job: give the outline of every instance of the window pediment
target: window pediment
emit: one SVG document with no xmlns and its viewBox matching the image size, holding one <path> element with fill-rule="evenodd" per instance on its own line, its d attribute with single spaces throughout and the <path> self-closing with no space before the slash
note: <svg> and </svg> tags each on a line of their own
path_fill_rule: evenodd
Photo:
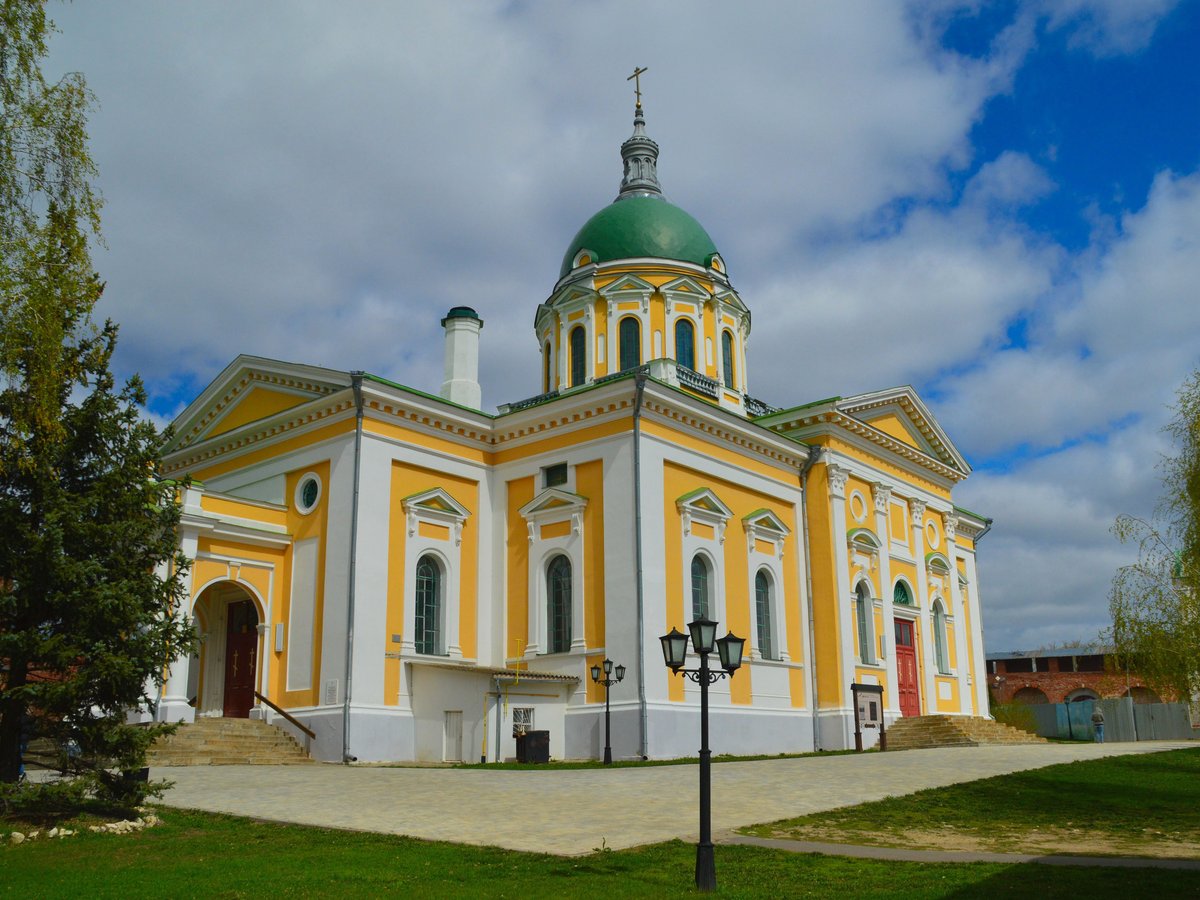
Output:
<svg viewBox="0 0 1200 900">
<path fill-rule="evenodd" d="M 773 512 L 764 508 L 755 511 L 742 518 L 742 524 L 747 536 L 748 552 L 754 552 L 757 542 L 761 540 L 773 544 L 775 555 L 782 556 L 784 542 L 791 529 Z"/>
<path fill-rule="evenodd" d="M 583 517 L 588 501 L 586 497 L 556 488 L 548 488 L 539 493 L 534 499 L 519 509 L 518 513 L 525 519 L 528 527 L 530 540 L 534 539 L 539 526 L 570 520 L 572 533 L 576 535 L 582 533 Z"/>
<path fill-rule="evenodd" d="M 709 291 L 697 280 L 685 276 L 673 280 L 661 286 L 659 290 L 665 300 L 665 310 L 668 315 L 673 312 L 674 301 L 683 301 L 694 304 L 699 308 L 712 297 Z"/>
<path fill-rule="evenodd" d="M 853 561 L 865 569 L 876 570 L 881 546 L 879 539 L 871 530 L 864 528 L 854 528 L 847 533 L 847 544 Z"/>
<path fill-rule="evenodd" d="M 407 533 L 410 538 L 416 533 L 420 522 L 425 521 L 449 527 L 454 535 L 455 545 L 461 544 L 463 522 L 472 514 L 441 487 L 405 497 L 401 502 L 407 518 Z"/>
<path fill-rule="evenodd" d="M 599 290 L 600 295 L 608 301 L 608 312 L 610 316 L 614 313 L 617 303 L 634 301 L 639 302 L 641 313 L 648 313 L 649 299 L 656 289 L 653 284 L 635 276 L 626 274 L 622 276 Z"/>
<path fill-rule="evenodd" d="M 944 591 L 950 591 L 950 576 L 952 569 L 950 562 L 944 554 L 935 551 L 927 554 L 925 560 L 927 573 L 931 580 L 940 582 Z"/>
<path fill-rule="evenodd" d="M 684 495 L 677 499 L 676 506 L 683 520 L 684 536 L 690 534 L 693 522 L 701 523 L 712 527 L 715 531 L 719 541 L 723 543 L 726 524 L 732 516 L 732 512 L 717 496 L 711 489 L 703 488 Z"/>
<path fill-rule="evenodd" d="M 939 552 L 932 552 L 927 554 L 925 560 L 927 569 L 929 573 L 935 576 L 943 578 L 949 574 L 951 570 L 950 562 L 945 555 Z"/>
</svg>

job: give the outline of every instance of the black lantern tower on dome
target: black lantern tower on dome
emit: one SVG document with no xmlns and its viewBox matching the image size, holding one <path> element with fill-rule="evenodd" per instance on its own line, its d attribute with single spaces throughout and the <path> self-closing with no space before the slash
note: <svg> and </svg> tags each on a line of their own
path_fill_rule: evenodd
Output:
<svg viewBox="0 0 1200 900">
<path fill-rule="evenodd" d="M 665 663 L 676 674 L 680 674 L 699 684 L 701 693 L 701 732 L 699 800 L 700 806 L 700 832 L 696 859 L 695 882 L 700 891 L 714 891 L 716 887 L 714 852 L 711 837 L 711 755 L 709 745 L 708 690 L 709 685 L 726 676 L 731 676 L 741 665 L 745 639 L 734 636 L 730 631 L 724 638 L 716 639 L 717 623 L 703 616 L 688 625 L 689 635 L 672 628 L 671 632 L 660 637 Z M 700 666 L 694 669 L 684 669 L 689 636 L 694 650 L 700 656 Z M 721 669 L 709 669 L 708 658 L 715 648 L 720 661 Z"/>
<path fill-rule="evenodd" d="M 624 677 L 626 669 L 625 665 L 617 665 L 614 670 L 613 662 L 607 656 L 601 665 L 592 665 L 590 671 L 592 681 L 605 687 L 605 745 L 603 761 L 604 765 L 611 765 L 612 759 L 610 736 L 610 711 L 609 694 L 611 686 L 622 681 Z"/>
</svg>

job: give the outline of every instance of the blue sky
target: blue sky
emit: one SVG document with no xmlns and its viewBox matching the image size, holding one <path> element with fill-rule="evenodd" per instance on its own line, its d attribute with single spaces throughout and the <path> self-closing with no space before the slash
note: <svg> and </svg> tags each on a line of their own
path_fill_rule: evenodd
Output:
<svg viewBox="0 0 1200 900">
<path fill-rule="evenodd" d="M 616 195 L 620 143 L 631 131 L 632 93 L 624 76 L 641 65 L 649 132 L 662 146 L 659 170 L 668 197 L 707 226 L 755 320 L 749 344 L 751 393 L 779 406 L 913 383 L 977 470 L 955 499 L 997 521 L 979 549 L 987 647 L 998 651 L 1094 637 L 1105 625 L 1111 572 L 1131 555 L 1107 531 L 1117 513 L 1151 513 L 1173 391 L 1200 362 L 1200 246 L 1199 3 L 1164 0 L 1030 0 L 1024 3 L 750 2 L 439 3 L 206 2 L 182 5 L 136 0 L 50 5 L 60 27 L 50 68 L 83 70 L 100 102 L 90 127 L 105 199 L 105 248 L 95 258 L 108 287 L 101 313 L 122 323 L 117 367 L 146 378 L 154 417 L 166 422 L 239 352 L 375 373 L 429 391 L 441 384 L 440 318 L 451 305 L 468 304 L 482 312 L 484 404 L 489 407 L 539 391 L 533 310 L 550 293 L 565 244 L 585 219 Z"/>
</svg>

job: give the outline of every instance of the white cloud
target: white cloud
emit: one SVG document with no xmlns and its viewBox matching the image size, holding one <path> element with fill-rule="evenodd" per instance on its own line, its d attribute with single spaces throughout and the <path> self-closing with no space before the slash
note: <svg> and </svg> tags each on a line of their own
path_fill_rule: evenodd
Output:
<svg viewBox="0 0 1200 900">
<path fill-rule="evenodd" d="M 1036 646 L 1043 641 L 1091 637 L 1107 625 L 1107 593 L 1115 567 L 1133 560 L 1133 549 L 1119 545 L 1107 531 L 1119 513 L 1151 516 L 1161 493 L 1159 461 L 1172 450 L 1162 433 L 1178 385 L 1200 362 L 1200 319 L 1195 312 L 1194 286 L 1199 282 L 1200 176 L 1159 175 L 1143 208 L 1121 217 L 1116 238 L 1103 237 L 1072 264 L 1073 279 L 1060 287 L 1070 301 L 1046 306 L 1030 347 L 1005 351 L 954 382 L 942 419 L 952 433 L 978 451 L 996 455 L 1008 447 L 1056 448 L 1002 474 L 978 473 L 955 495 L 964 506 L 985 511 L 997 521 L 980 554 L 989 628 L 997 628 L 1011 648 Z"/>
<path fill-rule="evenodd" d="M 814 230 L 851 227 L 899 196 L 944 196 L 946 168 L 969 162 L 968 132 L 986 99 L 1006 82 L 1020 57 L 1009 41 L 984 61 L 959 58 L 931 47 L 899 5 L 710 4 L 679 8 L 622 1 L 590 4 L 367 4 L 338 10 L 315 4 L 210 4 L 186 11 L 152 2 L 106 8 L 78 5 L 57 12 L 65 33 L 55 42 L 59 58 L 85 71 L 102 104 L 91 129 L 108 204 L 104 226 L 112 250 L 96 260 L 110 284 L 105 311 L 125 324 L 119 360 L 157 385 L 184 369 L 209 378 L 240 350 L 384 372 L 435 390 L 441 363 L 435 324 L 449 305 L 474 304 L 489 323 L 482 350 L 490 404 L 538 391 L 533 340 L 494 341 L 503 320 L 528 330 L 534 308 L 553 286 L 564 244 L 585 219 L 614 196 L 620 173 L 618 147 L 630 129 L 631 99 L 623 79 L 634 62 L 651 65 L 644 83 L 650 131 L 663 147 L 660 170 L 668 195 L 708 225 L 752 303 L 757 290 Z M 389 333 L 391 318 L 357 331 L 364 296 L 394 310 L 406 330 Z"/>
<path fill-rule="evenodd" d="M 967 454 L 987 458 L 1016 446 L 1063 449 L 1002 474 L 982 472 L 966 484 L 958 501 L 997 518 L 981 549 L 988 628 L 1010 646 L 1077 637 L 1101 616 L 1106 578 L 1119 554 L 1105 532 L 1109 518 L 1153 493 L 1152 449 L 1172 388 L 1196 362 L 1200 192 L 1195 176 L 1161 175 L 1145 206 L 1098 233 L 1092 250 L 1074 258 L 1020 222 L 1023 209 L 1057 188 L 1028 157 L 1008 152 L 984 163 L 955 203 L 954 181 L 974 163 L 971 132 L 989 99 L 1007 90 L 1043 22 L 1091 53 L 1133 52 L 1144 46 L 1171 4 L 1090 0 L 1024 7 L 979 60 L 941 50 L 939 32 L 959 3 L 636 3 L 360 3 L 218 3 L 190 6 L 128 1 L 59 7 L 55 59 L 85 72 L 101 103 L 90 127 L 107 203 L 104 226 L 110 249 L 95 258 L 109 286 L 100 313 L 122 322 L 119 367 L 141 371 L 162 405 L 174 408 L 242 352 L 376 373 L 433 392 L 442 377 L 439 319 L 452 305 L 472 305 L 484 316 L 481 370 L 486 405 L 518 399 L 541 390 L 533 313 L 552 288 L 568 238 L 618 189 L 620 143 L 631 129 L 632 95 L 623 80 L 635 63 L 651 67 L 643 82 L 650 133 L 661 145 L 660 173 L 668 196 L 709 228 L 753 314 L 751 389 L 767 402 L 796 402 L 912 381 L 932 387 L 935 411 Z M 1028 318 L 1028 345 L 1005 348 L 1007 327 L 1018 317 Z M 1136 423 L 1105 443 L 1113 422 Z"/>
<path fill-rule="evenodd" d="M 1051 29 L 1062 29 L 1066 31 L 1071 46 L 1102 56 L 1134 53 L 1143 49 L 1149 44 L 1161 20 L 1178 5 L 1179 0 L 1045 0 L 1040 4 Z"/>
</svg>

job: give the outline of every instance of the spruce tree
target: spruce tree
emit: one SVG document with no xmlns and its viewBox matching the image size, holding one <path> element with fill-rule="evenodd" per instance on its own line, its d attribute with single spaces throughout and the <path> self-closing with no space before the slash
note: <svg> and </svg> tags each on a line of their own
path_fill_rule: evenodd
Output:
<svg viewBox="0 0 1200 900">
<path fill-rule="evenodd" d="M 91 263 L 90 244 L 99 238 L 99 198 L 91 184 L 96 172 L 87 147 L 86 116 L 92 100 L 82 76 L 75 73 L 49 84 L 40 71 L 50 30 L 43 0 L 2 0 L 0 31 L 0 385 L 0 782 L 17 781 L 23 741 L 32 733 L 70 751 L 62 762 L 101 795 L 123 800 L 138 799 L 143 789 L 128 776 L 144 764 L 145 750 L 162 727 L 126 725 L 127 711 L 153 702 L 148 693 L 162 683 L 170 657 L 191 648 L 192 628 L 178 613 L 187 561 L 177 553 L 178 488 L 157 478 L 157 451 L 162 438 L 141 413 L 146 394 L 138 378 L 118 386 L 110 370 L 118 329 L 111 321 L 98 326 L 91 316 L 104 288 Z"/>
</svg>

